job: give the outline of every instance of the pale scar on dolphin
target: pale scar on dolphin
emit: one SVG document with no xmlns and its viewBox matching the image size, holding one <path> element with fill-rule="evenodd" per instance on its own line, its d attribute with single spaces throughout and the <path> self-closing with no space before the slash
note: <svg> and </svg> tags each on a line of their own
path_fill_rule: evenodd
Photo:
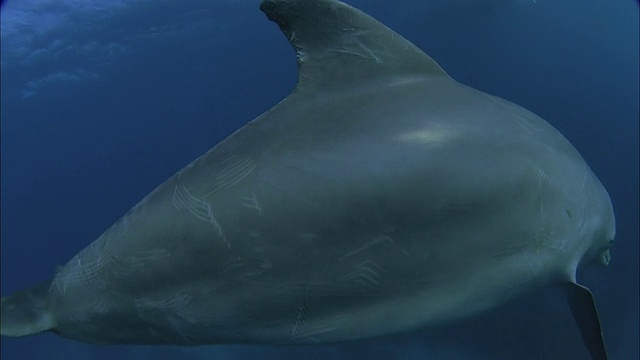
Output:
<svg viewBox="0 0 640 360">
<path fill-rule="evenodd" d="M 546 286 L 556 285 L 563 289 L 586 345 L 594 360 L 607 358 L 595 302 L 589 290 L 576 282 L 577 269 L 595 262 L 607 263 L 616 230 L 610 196 L 574 147 L 546 121 L 521 107 L 454 81 L 434 60 L 404 38 L 357 9 L 334 0 L 264 0 L 260 9 L 281 28 L 296 52 L 299 71 L 296 89 L 284 100 L 228 137 L 154 190 L 96 240 L 57 271 L 53 278 L 32 288 L 1 298 L 1 331 L 3 336 L 25 336 L 49 330 L 70 339 L 106 344 L 314 344 L 368 338 L 448 323 L 489 309 Z"/>
</svg>

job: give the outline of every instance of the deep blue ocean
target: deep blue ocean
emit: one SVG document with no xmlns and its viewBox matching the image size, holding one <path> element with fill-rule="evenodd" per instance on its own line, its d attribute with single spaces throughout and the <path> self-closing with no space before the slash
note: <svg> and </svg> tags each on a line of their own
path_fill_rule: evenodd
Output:
<svg viewBox="0 0 640 360">
<path fill-rule="evenodd" d="M 296 83 L 295 55 L 279 29 L 258 10 L 259 0 L 112 0 L 6 0 L 1 7 L 1 291 L 3 296 L 45 280 L 153 189 L 198 156 L 285 97 Z M 580 152 L 611 195 L 617 222 L 617 235 L 610 266 L 589 268 L 578 274 L 578 279 L 592 290 L 596 299 L 611 359 L 638 359 L 639 317 L 639 144 L 638 3 L 634 0 L 355 0 L 347 1 L 383 22 L 432 56 L 457 81 L 524 106 L 553 124 Z M 47 334 L 24 338 L 1 338 L 1 360 L 153 359 L 588 359 L 580 334 L 559 290 L 550 288 L 458 324 L 389 338 L 334 345 L 303 347 L 210 346 L 197 348 L 90 345 Z"/>
</svg>

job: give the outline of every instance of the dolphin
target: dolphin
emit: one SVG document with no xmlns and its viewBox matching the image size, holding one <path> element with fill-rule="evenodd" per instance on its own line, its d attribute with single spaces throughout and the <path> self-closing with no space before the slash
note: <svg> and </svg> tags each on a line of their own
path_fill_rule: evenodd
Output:
<svg viewBox="0 0 640 360">
<path fill-rule="evenodd" d="M 375 337 L 449 323 L 476 314 L 550 285 L 562 288 L 593 359 L 607 358 L 601 328 L 592 293 L 576 282 L 577 269 L 595 262 L 608 263 L 615 232 L 614 212 L 607 192 L 576 149 L 552 126 L 524 108 L 456 82 L 431 58 L 407 40 L 359 10 L 335 0 L 263 0 L 260 9 L 278 25 L 295 50 L 299 72 L 296 87 L 288 97 L 225 139 L 159 186 L 45 282 L 1 299 L 1 335 L 15 337 L 50 331 L 67 338 L 101 344 L 314 344 Z"/>
</svg>

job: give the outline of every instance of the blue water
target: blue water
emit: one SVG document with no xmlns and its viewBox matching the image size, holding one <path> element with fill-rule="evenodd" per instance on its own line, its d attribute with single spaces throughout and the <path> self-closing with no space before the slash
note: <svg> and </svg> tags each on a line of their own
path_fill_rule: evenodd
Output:
<svg viewBox="0 0 640 360">
<path fill-rule="evenodd" d="M 140 199 L 183 166 L 288 94 L 295 84 L 296 69 L 293 52 L 277 28 L 258 9 L 259 0 L 108 1 L 88 0 L 7 0 L 1 5 L 1 85 L 1 274 L 3 296 L 43 280 L 94 239 Z M 617 218 L 617 238 L 609 267 L 588 269 L 578 276 L 596 295 L 611 359 L 638 359 L 638 282 L 639 93 L 638 70 L 638 3 L 631 0 L 484 0 L 404 0 L 355 0 L 349 1 L 399 32 L 435 58 L 456 80 L 522 105 L 548 120 L 576 146 L 610 193 Z M 480 359 L 587 359 L 579 334 L 558 290 L 550 289 L 468 321 L 443 328 L 383 339 L 328 346 L 287 348 L 224 346 L 191 348 L 88 345 L 47 334 L 26 338 L 1 340 L 2 360 L 25 359 L 324 359 Z"/>
</svg>

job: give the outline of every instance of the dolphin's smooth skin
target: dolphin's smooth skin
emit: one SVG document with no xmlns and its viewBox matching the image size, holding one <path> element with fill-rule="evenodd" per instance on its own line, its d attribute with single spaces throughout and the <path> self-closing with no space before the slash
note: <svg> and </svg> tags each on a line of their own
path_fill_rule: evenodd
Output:
<svg viewBox="0 0 640 360">
<path fill-rule="evenodd" d="M 563 289 L 593 359 L 607 358 L 594 302 L 589 290 L 576 283 L 576 269 L 596 261 L 607 263 L 616 228 L 609 195 L 574 147 L 547 122 L 521 107 L 454 81 L 436 62 L 398 34 L 358 10 L 335 0 L 264 0 L 260 9 L 277 24 L 295 49 L 299 70 L 297 87 L 285 100 L 255 119 L 159 186 L 96 240 L 57 271 L 52 280 L 1 299 L 1 335 L 22 336 L 47 331 L 82 341 L 113 344 L 313 344 L 381 336 L 450 322 L 495 307 L 511 299 L 551 284 Z"/>
</svg>

